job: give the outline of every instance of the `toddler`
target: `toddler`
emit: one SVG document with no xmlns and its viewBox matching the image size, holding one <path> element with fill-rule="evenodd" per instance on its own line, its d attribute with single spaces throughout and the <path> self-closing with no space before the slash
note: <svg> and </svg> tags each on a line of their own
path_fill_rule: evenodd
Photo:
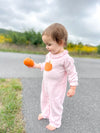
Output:
<svg viewBox="0 0 100 133">
<path fill-rule="evenodd" d="M 67 32 L 64 26 L 58 23 L 55 23 L 46 28 L 42 34 L 42 39 L 46 46 L 46 48 L 49 52 L 46 56 L 45 62 L 43 63 L 38 63 L 40 64 L 35 63 L 34 68 L 38 68 L 44 71 L 43 76 L 42 86 L 41 97 L 41 112 L 38 117 L 38 120 L 45 119 L 49 119 L 49 124 L 45 127 L 50 130 L 55 130 L 55 129 L 60 127 L 61 126 L 61 122 L 63 109 L 63 104 L 66 91 L 67 81 L 67 76 L 70 86 L 70 88 L 67 93 L 67 96 L 72 97 L 75 93 L 76 87 L 78 84 L 78 79 L 76 69 L 75 67 L 73 58 L 69 55 L 67 50 L 64 50 L 64 46 L 68 45 L 67 44 L 68 33 Z M 49 62 L 52 64 L 52 70 L 48 71 L 45 70 L 45 65 L 48 61 Z"/>
</svg>

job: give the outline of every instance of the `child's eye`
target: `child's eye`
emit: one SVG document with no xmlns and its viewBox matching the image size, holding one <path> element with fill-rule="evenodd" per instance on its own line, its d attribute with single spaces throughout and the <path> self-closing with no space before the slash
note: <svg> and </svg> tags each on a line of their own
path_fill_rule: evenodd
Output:
<svg viewBox="0 0 100 133">
<path fill-rule="evenodd" d="M 48 46 L 51 46 L 51 44 L 48 44 Z"/>
</svg>

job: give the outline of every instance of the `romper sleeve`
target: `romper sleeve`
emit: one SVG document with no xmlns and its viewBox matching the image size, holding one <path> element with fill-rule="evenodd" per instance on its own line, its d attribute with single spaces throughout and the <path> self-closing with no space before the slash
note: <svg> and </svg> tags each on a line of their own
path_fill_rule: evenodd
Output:
<svg viewBox="0 0 100 133">
<path fill-rule="evenodd" d="M 68 78 L 68 79 L 70 86 L 77 86 L 78 84 L 78 78 L 76 70 L 74 63 L 74 62 L 73 58 L 68 55 L 68 56 L 65 60 L 65 71 L 67 72 Z"/>
<path fill-rule="evenodd" d="M 41 63 L 39 63 L 41 67 L 41 69 L 39 70 L 43 71 L 45 66 L 45 62 Z"/>
</svg>

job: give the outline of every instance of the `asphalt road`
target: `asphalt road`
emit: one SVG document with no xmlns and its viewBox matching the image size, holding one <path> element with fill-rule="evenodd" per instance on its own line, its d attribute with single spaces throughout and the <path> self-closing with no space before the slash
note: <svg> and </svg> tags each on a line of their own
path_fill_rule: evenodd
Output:
<svg viewBox="0 0 100 133">
<path fill-rule="evenodd" d="M 64 103 L 64 108 L 62 120 L 62 126 L 58 129 L 52 132 L 53 133 L 100 133 L 100 59 L 93 59 L 77 58 L 73 58 L 75 59 L 75 63 L 78 74 L 79 80 L 79 85 L 77 88 L 76 95 L 71 98 L 70 98 L 66 96 Z M 37 55 L 23 54 L 4 52 L 0 52 L 0 78 L 20 78 L 22 82 L 23 86 L 23 106 L 22 108 L 24 116 L 24 119 L 26 123 L 26 133 L 48 133 L 52 131 L 48 131 L 45 127 L 48 123 L 48 120 L 44 120 L 38 121 L 37 119 L 38 115 L 40 112 L 40 97 L 41 87 L 42 77 L 42 73 L 40 70 L 34 69 L 30 69 L 24 66 L 23 63 L 24 58 L 30 56 L 37 62 L 43 62 L 45 57 L 44 55 Z"/>
</svg>

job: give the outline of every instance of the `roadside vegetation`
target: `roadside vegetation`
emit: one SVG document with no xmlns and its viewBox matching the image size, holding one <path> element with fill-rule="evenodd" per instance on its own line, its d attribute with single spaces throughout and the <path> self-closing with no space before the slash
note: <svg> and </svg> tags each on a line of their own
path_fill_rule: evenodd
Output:
<svg viewBox="0 0 100 133">
<path fill-rule="evenodd" d="M 24 124 L 23 117 L 21 109 L 22 103 L 22 97 L 21 95 L 22 91 L 22 87 L 21 83 L 19 79 L 0 79 L 0 133 L 25 133 L 24 128 Z"/>
<path fill-rule="evenodd" d="M 32 28 L 31 30 L 23 32 L 19 32 L 11 31 L 3 33 L 0 34 L 0 51 L 4 51 L 17 52 L 29 53 L 42 54 L 46 54 L 47 52 L 45 48 L 45 45 L 42 40 L 41 33 L 42 32 L 35 32 Z M 77 44 L 72 42 L 68 42 L 67 48 L 66 46 L 65 49 L 68 49 L 69 53 L 74 56 L 85 56 L 90 57 L 88 56 L 93 57 L 100 57 L 100 47 L 99 43 L 97 47 L 89 45 L 90 44 L 84 44 L 81 42 L 77 43 Z"/>
</svg>

